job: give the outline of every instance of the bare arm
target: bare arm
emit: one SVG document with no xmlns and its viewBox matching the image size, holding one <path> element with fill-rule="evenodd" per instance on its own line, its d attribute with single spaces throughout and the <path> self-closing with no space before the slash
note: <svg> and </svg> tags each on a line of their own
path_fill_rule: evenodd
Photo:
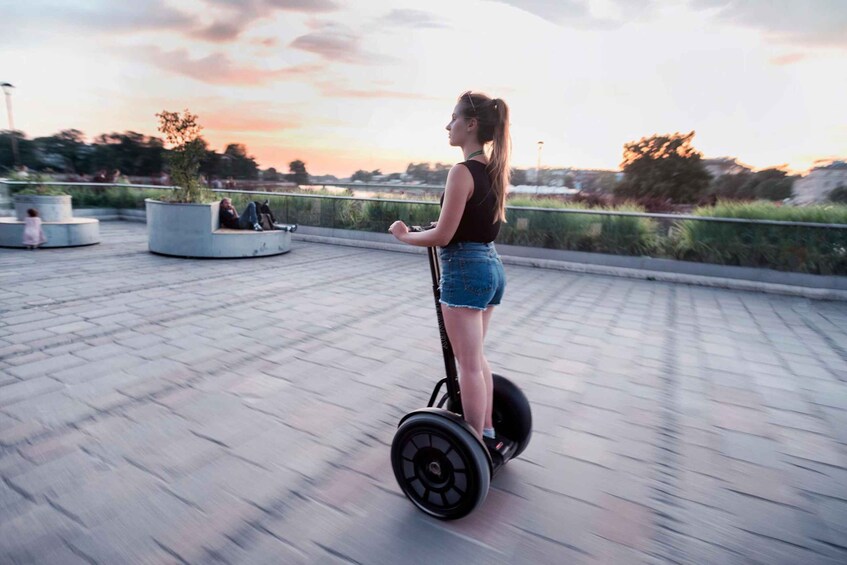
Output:
<svg viewBox="0 0 847 565">
<path fill-rule="evenodd" d="M 448 175 L 441 212 L 435 228 L 421 232 L 409 232 L 407 226 L 401 221 L 394 222 L 389 230 L 396 238 L 405 243 L 418 246 L 430 247 L 447 245 L 455 234 L 467 203 L 473 192 L 473 178 L 469 170 L 464 165 L 458 164 L 453 166 Z"/>
</svg>

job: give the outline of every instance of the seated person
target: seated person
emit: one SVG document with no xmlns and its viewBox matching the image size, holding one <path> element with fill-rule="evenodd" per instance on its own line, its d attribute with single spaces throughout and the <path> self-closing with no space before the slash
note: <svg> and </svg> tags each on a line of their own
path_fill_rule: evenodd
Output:
<svg viewBox="0 0 847 565">
<path fill-rule="evenodd" d="M 264 231 L 258 222 L 259 221 L 254 202 L 249 202 L 240 217 L 233 206 L 230 198 L 223 198 L 220 205 L 220 221 L 223 226 L 230 229 L 252 229 L 256 231 Z"/>
</svg>

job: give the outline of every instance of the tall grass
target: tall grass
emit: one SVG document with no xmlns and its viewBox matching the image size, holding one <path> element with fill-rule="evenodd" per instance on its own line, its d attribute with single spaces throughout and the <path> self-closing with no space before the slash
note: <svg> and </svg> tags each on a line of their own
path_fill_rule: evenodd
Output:
<svg viewBox="0 0 847 565">
<path fill-rule="evenodd" d="M 672 247 L 674 257 L 686 260 L 740 266 L 765 267 L 781 270 L 817 274 L 847 274 L 847 229 L 712 222 L 685 220 L 676 223 L 673 230 Z M 820 223 L 847 224 L 847 205 L 814 206 L 799 208 L 778 206 L 768 203 L 756 202 L 752 203 L 720 203 L 713 207 L 695 210 L 693 215 L 701 216 Z"/>
<path fill-rule="evenodd" d="M 74 187 L 62 186 L 62 190 L 72 196 L 72 205 L 76 208 L 144 208 L 144 200 L 147 198 L 160 199 L 172 193 L 171 189 L 136 189 L 129 186 L 105 187 Z"/>
<path fill-rule="evenodd" d="M 587 210 L 588 206 L 581 203 L 567 203 L 554 199 L 512 198 L 509 202 L 510 207 L 507 211 L 507 223 L 502 225 L 498 242 L 528 246 L 603 253 L 613 253 L 629 255 L 650 255 L 659 249 L 656 221 L 649 218 L 610 215 L 582 214 L 575 212 L 557 212 L 556 209 Z M 615 208 L 603 208 L 599 210 L 634 212 L 643 212 L 642 208 L 632 205 L 626 205 Z M 534 207 L 552 210 L 521 210 Z"/>
</svg>

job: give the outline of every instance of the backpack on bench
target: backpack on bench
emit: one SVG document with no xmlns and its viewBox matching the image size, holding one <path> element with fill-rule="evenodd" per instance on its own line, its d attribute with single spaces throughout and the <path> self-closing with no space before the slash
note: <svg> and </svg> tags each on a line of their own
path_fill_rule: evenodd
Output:
<svg viewBox="0 0 847 565">
<path fill-rule="evenodd" d="M 269 205 L 269 200 L 266 199 L 263 203 L 255 202 L 259 223 L 263 230 L 269 231 L 274 229 L 273 225 L 276 221 Z"/>
</svg>

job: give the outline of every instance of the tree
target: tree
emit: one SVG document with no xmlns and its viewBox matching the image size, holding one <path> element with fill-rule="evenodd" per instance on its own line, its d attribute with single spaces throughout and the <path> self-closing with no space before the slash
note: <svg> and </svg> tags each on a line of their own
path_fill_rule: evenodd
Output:
<svg viewBox="0 0 847 565">
<path fill-rule="evenodd" d="M 159 131 L 165 135 L 166 141 L 173 147 L 168 156 L 173 181 L 179 188 L 176 201 L 192 203 L 202 202 L 208 198 L 198 176 L 201 161 L 206 151 L 206 144 L 199 135 L 202 128 L 197 121 L 197 116 L 191 113 L 186 109 L 183 113 L 164 111 L 155 115 L 159 118 Z"/>
<path fill-rule="evenodd" d="M 618 173 L 612 172 L 603 172 L 598 174 L 595 180 L 595 187 L 597 191 L 602 193 L 613 194 L 619 185 Z"/>
<path fill-rule="evenodd" d="M 92 172 L 99 169 L 113 170 L 118 168 L 123 174 L 143 176 L 154 176 L 161 172 L 164 160 L 165 150 L 161 139 L 150 137 L 131 131 L 120 133 L 115 132 L 97 136 L 91 150 L 89 170 Z"/>
<path fill-rule="evenodd" d="M 756 183 L 753 191 L 757 199 L 761 199 L 775 201 L 783 200 L 792 196 L 794 177 L 788 176 L 786 172 L 778 169 L 773 168 L 757 172 L 754 176 Z"/>
<path fill-rule="evenodd" d="M 47 137 L 35 138 L 34 143 L 41 163 L 59 171 L 81 174 L 87 172 L 90 168 L 90 158 L 91 152 L 84 139 L 84 135 L 81 131 L 74 129 L 68 129 Z"/>
<path fill-rule="evenodd" d="M 713 179 L 709 191 L 718 198 L 729 199 L 750 200 L 761 199 L 777 201 L 789 198 L 792 194 L 795 177 L 787 175 L 785 171 L 775 168 L 771 168 L 753 173 L 726 174 Z"/>
<path fill-rule="evenodd" d="M 657 198 L 682 203 L 696 202 L 704 195 L 708 187 L 711 176 L 702 164 L 702 154 L 695 150 L 691 144 L 695 131 L 684 135 L 679 133 L 653 136 L 625 144 L 622 166 L 625 177 L 615 192 L 621 196 L 633 198 Z"/>
<path fill-rule="evenodd" d="M 254 179 L 258 178 L 258 165 L 253 157 L 248 155 L 245 144 L 232 143 L 227 145 L 221 158 L 220 167 L 221 176 L 242 179 Z"/>
<path fill-rule="evenodd" d="M 373 173 L 363 170 L 358 170 L 351 175 L 351 181 L 353 182 L 360 181 L 366 183 L 371 181 L 373 177 Z"/>
<path fill-rule="evenodd" d="M 304 185 L 309 183 L 309 175 L 306 169 L 306 165 L 303 161 L 298 159 L 289 163 L 289 171 L 288 180 L 297 184 L 298 185 Z"/>
<path fill-rule="evenodd" d="M 432 166 L 428 163 L 410 163 L 407 167 L 407 175 L 411 178 L 419 182 L 436 185 L 445 184 L 450 169 L 449 165 L 438 163 Z"/>
<path fill-rule="evenodd" d="M 710 193 L 721 199 L 740 199 L 745 200 L 752 199 L 756 196 L 752 190 L 755 184 L 750 181 L 754 177 L 754 173 L 743 172 L 736 174 L 726 174 L 715 177 L 711 182 L 710 189 Z M 748 186 L 751 190 L 748 193 Z"/>
<path fill-rule="evenodd" d="M 220 176 L 220 172 L 222 156 L 213 149 L 209 149 L 208 144 L 201 136 L 198 141 L 202 146 L 202 156 L 200 160 L 199 170 L 202 176 L 206 179 L 207 183 L 211 184 L 212 179 Z"/>
<path fill-rule="evenodd" d="M 279 179 L 279 174 L 274 167 L 270 167 L 265 170 L 261 172 L 261 176 L 262 180 L 274 182 Z"/>
<path fill-rule="evenodd" d="M 828 200 L 834 203 L 847 204 L 847 186 L 841 185 L 829 192 L 828 196 Z"/>
<path fill-rule="evenodd" d="M 527 185 L 527 173 L 525 169 L 520 169 L 512 168 L 511 171 L 510 181 L 513 186 Z"/>
<path fill-rule="evenodd" d="M 15 162 L 12 147 L 12 136 L 16 139 L 21 164 L 30 169 L 41 169 L 40 163 L 37 157 L 36 147 L 33 141 L 26 138 L 26 135 L 21 131 L 0 130 L 0 170 L 6 169 L 13 170 L 15 166 Z"/>
</svg>

